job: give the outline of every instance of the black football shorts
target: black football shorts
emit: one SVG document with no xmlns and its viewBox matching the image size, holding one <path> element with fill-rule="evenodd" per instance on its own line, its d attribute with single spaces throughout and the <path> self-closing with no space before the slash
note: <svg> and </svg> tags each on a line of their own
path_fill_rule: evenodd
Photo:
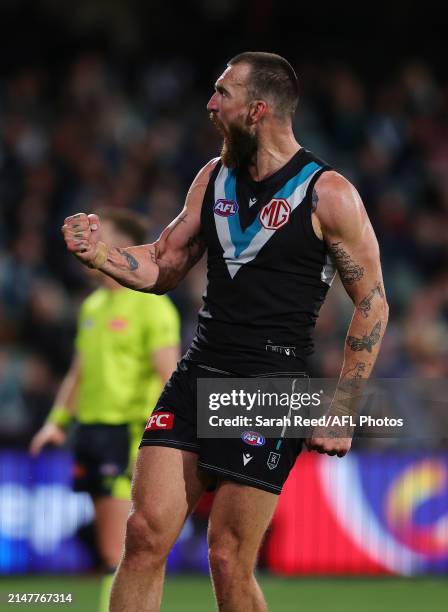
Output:
<svg viewBox="0 0 448 612">
<path fill-rule="evenodd" d="M 187 360 L 182 360 L 166 385 L 146 426 L 140 446 L 166 446 L 190 451 L 199 454 L 199 467 L 211 474 L 218 480 L 230 480 L 280 495 L 283 486 L 302 448 L 302 440 L 293 438 L 275 439 L 266 438 L 254 431 L 245 432 L 240 438 L 216 438 L 210 439 L 197 437 L 197 379 L 205 378 L 235 377 L 230 374 L 207 368 Z"/>
<path fill-rule="evenodd" d="M 77 423 L 71 433 L 69 443 L 73 451 L 75 460 L 73 477 L 75 491 L 84 491 L 90 493 L 93 497 L 110 496 L 119 499 L 130 499 L 132 473 L 134 460 L 141 435 L 141 423 L 112 425 L 106 424 L 83 424 Z"/>
</svg>

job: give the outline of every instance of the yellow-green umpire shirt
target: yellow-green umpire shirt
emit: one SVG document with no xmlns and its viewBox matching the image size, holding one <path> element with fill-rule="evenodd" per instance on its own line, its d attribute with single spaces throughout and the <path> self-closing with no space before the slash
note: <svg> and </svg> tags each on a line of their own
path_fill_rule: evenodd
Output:
<svg viewBox="0 0 448 612">
<path fill-rule="evenodd" d="M 95 423 L 116 424 L 143 422 L 149 417 L 161 392 L 162 384 L 152 364 L 152 354 L 159 349 L 177 345 L 180 341 L 180 323 L 178 313 L 169 298 L 130 290 L 125 288 L 114 290 L 100 288 L 91 294 L 83 303 L 80 310 L 75 344 L 81 360 L 81 371 L 77 409 L 77 420 L 83 424 Z"/>
</svg>

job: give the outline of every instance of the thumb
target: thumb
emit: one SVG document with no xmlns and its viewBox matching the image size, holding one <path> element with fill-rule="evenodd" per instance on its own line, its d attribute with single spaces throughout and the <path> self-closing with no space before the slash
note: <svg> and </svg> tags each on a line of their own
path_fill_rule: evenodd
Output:
<svg viewBox="0 0 448 612">
<path fill-rule="evenodd" d="M 88 217 L 90 228 L 92 232 L 97 231 L 100 229 L 100 221 L 98 215 L 94 214 L 89 214 Z"/>
<path fill-rule="evenodd" d="M 101 236 L 100 227 L 100 221 L 98 215 L 94 214 L 89 214 L 88 217 L 91 233 L 91 244 L 96 245 L 100 240 L 100 234 Z"/>
</svg>

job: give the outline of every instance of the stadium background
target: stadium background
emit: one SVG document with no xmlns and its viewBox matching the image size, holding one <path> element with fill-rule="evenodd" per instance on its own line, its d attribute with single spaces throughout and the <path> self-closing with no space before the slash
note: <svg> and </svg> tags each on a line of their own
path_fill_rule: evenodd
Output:
<svg viewBox="0 0 448 612">
<path fill-rule="evenodd" d="M 370 5 L 363 14 L 341 6 L 305 6 L 270 0 L 193 0 L 187 3 L 134 0 L 78 0 L 77 4 L 50 1 L 2 0 L 0 8 L 0 408 L 0 592 L 40 590 L 74 592 L 79 609 L 95 610 L 97 563 L 89 531 L 91 509 L 86 498 L 69 492 L 70 454 L 50 451 L 34 462 L 24 452 L 31 437 L 42 422 L 70 360 L 76 310 L 89 288 L 81 268 L 65 251 L 59 229 L 65 216 L 106 206 L 129 207 L 150 217 L 152 238 L 178 213 L 188 186 L 199 167 L 218 152 L 220 144 L 204 109 L 215 79 L 231 55 L 246 49 L 272 50 L 287 56 L 299 73 L 302 95 L 295 127 L 299 141 L 349 177 L 359 189 L 379 239 L 391 318 L 375 374 L 384 377 L 446 377 L 448 370 L 448 89 L 444 61 L 446 21 L 429 3 L 412 9 L 403 2 Z M 285 491 L 260 559 L 262 577 L 273 612 L 311 605 L 319 611 L 355 602 L 358 610 L 442 610 L 448 594 L 443 578 L 448 569 L 448 444 L 441 439 L 422 445 L 384 443 L 381 449 L 358 446 L 345 461 L 304 455 Z M 212 610 L 210 591 L 201 575 L 205 570 L 206 500 L 171 556 L 165 611 Z M 317 327 L 316 375 L 337 376 L 351 306 L 339 285 L 335 285 Z M 199 264 L 172 297 L 182 313 L 184 348 L 192 337 L 204 282 L 204 268 Z M 59 574 L 58 578 L 30 578 L 35 574 Z"/>
</svg>

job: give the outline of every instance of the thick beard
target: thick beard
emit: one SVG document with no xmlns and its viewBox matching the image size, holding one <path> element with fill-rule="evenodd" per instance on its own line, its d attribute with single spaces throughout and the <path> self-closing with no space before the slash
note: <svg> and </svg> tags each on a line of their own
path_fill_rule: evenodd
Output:
<svg viewBox="0 0 448 612">
<path fill-rule="evenodd" d="M 254 158 L 258 148 L 258 144 L 256 135 L 251 134 L 234 124 L 229 126 L 227 131 L 221 122 L 218 118 L 215 113 L 210 113 L 210 118 L 215 127 L 223 137 L 223 144 L 220 157 L 225 167 L 239 169 L 244 167 L 248 167 Z"/>
</svg>

